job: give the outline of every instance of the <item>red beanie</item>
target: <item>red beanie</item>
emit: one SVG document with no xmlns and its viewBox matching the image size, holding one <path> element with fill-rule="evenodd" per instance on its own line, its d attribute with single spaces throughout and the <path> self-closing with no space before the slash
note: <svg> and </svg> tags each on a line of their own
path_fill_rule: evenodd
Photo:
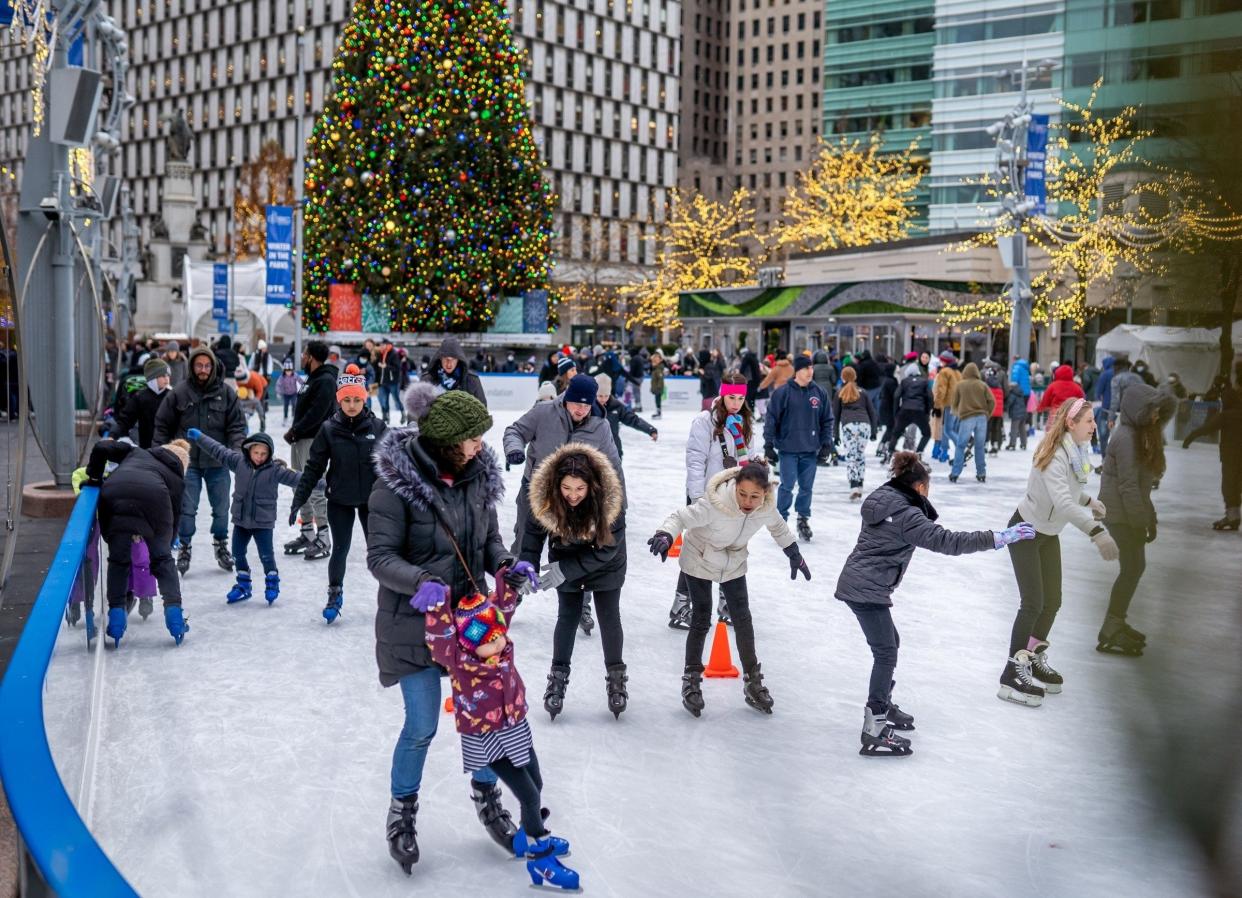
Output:
<svg viewBox="0 0 1242 898">
<path fill-rule="evenodd" d="M 338 402 L 349 395 L 366 400 L 367 396 L 365 377 L 356 364 L 350 364 L 345 368 L 345 372 L 338 377 L 336 397 Z"/>
</svg>

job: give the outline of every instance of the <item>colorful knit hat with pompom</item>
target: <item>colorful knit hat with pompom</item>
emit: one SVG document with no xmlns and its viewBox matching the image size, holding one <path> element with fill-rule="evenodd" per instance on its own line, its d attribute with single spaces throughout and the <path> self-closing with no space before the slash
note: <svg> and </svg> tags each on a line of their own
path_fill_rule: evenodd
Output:
<svg viewBox="0 0 1242 898">
<path fill-rule="evenodd" d="M 503 614 L 486 595 L 477 594 L 462 599 L 454 610 L 455 622 L 459 644 L 462 649 L 473 655 L 480 646 L 507 632 L 507 623 Z"/>
</svg>

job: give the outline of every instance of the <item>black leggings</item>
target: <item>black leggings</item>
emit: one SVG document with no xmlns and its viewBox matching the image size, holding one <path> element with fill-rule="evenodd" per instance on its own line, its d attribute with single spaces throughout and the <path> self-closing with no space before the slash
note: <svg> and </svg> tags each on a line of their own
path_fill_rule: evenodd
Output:
<svg viewBox="0 0 1242 898">
<path fill-rule="evenodd" d="M 900 642 L 899 635 L 892 620 L 890 606 L 880 604 L 846 601 L 855 615 L 871 650 L 873 657 L 867 705 L 876 713 L 886 711 L 889 705 Z"/>
<path fill-rule="evenodd" d="M 909 426 L 913 424 L 917 427 L 921 435 L 917 450 L 921 454 L 930 438 L 930 429 L 928 413 L 911 410 L 902 409 L 897 412 L 896 422 L 888 440 L 889 450 L 895 450 L 897 441 Z"/>
<path fill-rule="evenodd" d="M 127 597 L 132 566 L 133 537 L 137 535 L 143 538 L 148 550 L 150 571 L 155 578 L 165 605 L 181 605 L 181 595 L 179 578 L 170 550 L 171 532 L 157 534 L 149 528 L 142 531 L 125 530 L 111 533 L 107 540 L 108 552 L 106 582 L 107 595 L 109 607 L 124 607 Z"/>
<path fill-rule="evenodd" d="M 368 531 L 368 517 L 369 511 L 367 505 L 353 506 L 327 501 L 327 517 L 332 540 L 332 546 L 328 569 L 330 587 L 342 587 L 345 575 L 347 558 L 351 547 L 355 511 L 366 538 Z"/>
<path fill-rule="evenodd" d="M 685 666 L 687 670 L 703 671 L 702 654 L 712 615 L 712 581 L 687 574 L 686 578 L 691 607 L 691 621 L 686 643 Z M 744 575 L 720 584 L 720 589 L 731 617 L 739 655 L 745 671 L 750 672 L 758 663 L 756 654 L 753 624 L 748 602 L 747 582 Z"/>
<path fill-rule="evenodd" d="M 1011 659 L 1019 650 L 1027 649 L 1031 637 L 1046 640 L 1062 602 L 1062 570 L 1059 537 L 1038 533 L 1034 539 L 1012 543 L 1008 547 L 1020 594 L 1020 607 L 1014 622 L 1009 648 Z M 1008 525 L 1013 526 L 1023 519 L 1016 511 Z"/>
<path fill-rule="evenodd" d="M 554 630 L 553 665 L 569 667 L 572 658 L 576 635 L 582 615 L 585 595 L 584 591 L 558 591 L 559 607 L 557 620 Z M 624 637 L 619 610 L 621 589 L 593 591 L 595 611 L 599 624 L 605 665 L 621 664 Z"/>
<path fill-rule="evenodd" d="M 543 783 L 536 754 L 533 747 L 530 752 L 530 759 L 527 765 L 518 768 L 508 757 L 491 762 L 490 767 L 520 802 L 522 827 L 531 840 L 540 838 L 546 834 L 541 811 L 541 792 Z"/>
<path fill-rule="evenodd" d="M 1125 620 L 1130 605 L 1138 584 L 1145 570 L 1145 558 L 1146 530 L 1132 526 L 1117 524 L 1110 524 L 1107 529 L 1117 544 L 1119 551 L 1120 571 L 1112 587 L 1108 612 L 1108 616 Z"/>
</svg>

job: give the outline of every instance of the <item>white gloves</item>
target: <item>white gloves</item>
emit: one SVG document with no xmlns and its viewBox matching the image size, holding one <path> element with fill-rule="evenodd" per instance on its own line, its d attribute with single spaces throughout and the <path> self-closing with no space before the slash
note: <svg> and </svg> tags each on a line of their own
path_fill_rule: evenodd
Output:
<svg viewBox="0 0 1242 898">
<path fill-rule="evenodd" d="M 539 578 L 540 586 L 541 590 L 548 589 L 554 590 L 560 585 L 564 583 L 566 578 L 562 572 L 559 563 L 554 562 L 547 565 L 541 570 Z"/>
<path fill-rule="evenodd" d="M 1102 559 L 1109 562 L 1119 559 L 1119 550 L 1117 545 L 1109 533 L 1105 530 L 1102 530 L 1091 538 L 1097 549 Z"/>
<path fill-rule="evenodd" d="M 1102 502 L 1094 498 L 1089 498 L 1087 503 L 1093 515 L 1094 520 L 1099 521 L 1105 520 L 1106 512 L 1106 507 Z"/>
</svg>

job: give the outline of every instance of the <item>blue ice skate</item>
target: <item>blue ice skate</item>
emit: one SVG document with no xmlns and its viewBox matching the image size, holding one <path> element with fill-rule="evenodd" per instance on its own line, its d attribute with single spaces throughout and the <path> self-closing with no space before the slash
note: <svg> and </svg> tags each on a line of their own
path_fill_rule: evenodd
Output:
<svg viewBox="0 0 1242 898">
<path fill-rule="evenodd" d="M 108 614 L 108 623 L 106 629 L 106 635 L 114 640 L 114 647 L 119 647 L 119 641 L 125 633 L 127 625 L 127 613 L 125 607 L 114 607 L 109 609 Z"/>
<path fill-rule="evenodd" d="M 184 618 L 182 609 L 180 605 L 167 605 L 164 610 L 165 623 L 176 644 L 181 645 L 185 635 L 190 629 L 188 619 Z"/>
<path fill-rule="evenodd" d="M 265 598 L 269 606 L 279 597 L 280 589 L 280 579 L 278 571 L 271 571 L 266 574 L 265 579 Z"/>
<path fill-rule="evenodd" d="M 525 844 L 526 867 L 533 884 L 539 886 L 546 884 L 553 885 L 565 890 L 575 891 L 579 890 L 579 874 L 561 863 L 558 856 L 558 842 L 567 853 L 569 846 L 565 840 L 555 839 L 549 835 L 533 842 L 529 841 L 522 829 L 515 837 L 515 848 L 519 839 Z"/>
<path fill-rule="evenodd" d="M 337 619 L 341 612 L 343 604 L 343 589 L 339 586 L 330 586 L 328 592 L 328 596 L 326 604 L 322 612 L 324 618 L 327 624 L 331 624 Z"/>
<path fill-rule="evenodd" d="M 532 846 L 524 830 L 519 828 L 513 838 L 512 849 L 516 858 L 526 856 L 530 853 Z M 548 834 L 541 841 L 551 846 L 553 857 L 563 857 L 568 855 L 570 847 L 567 840 Z"/>
<path fill-rule="evenodd" d="M 248 571 L 237 571 L 237 581 L 227 594 L 226 598 L 227 604 L 232 604 L 242 602 L 251 598 L 253 594 L 251 576 Z"/>
</svg>

